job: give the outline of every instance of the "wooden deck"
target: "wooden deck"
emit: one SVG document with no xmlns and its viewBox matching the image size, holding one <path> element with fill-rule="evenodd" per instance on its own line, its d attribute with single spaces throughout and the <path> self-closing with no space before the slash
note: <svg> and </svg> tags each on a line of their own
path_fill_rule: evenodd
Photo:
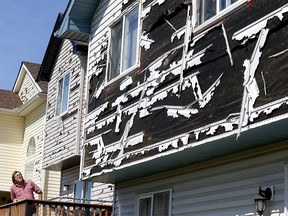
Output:
<svg viewBox="0 0 288 216">
<path fill-rule="evenodd" d="M 46 201 L 42 200 L 24 200 L 14 203 L 12 203 L 0 206 L 0 215 L 3 216 L 44 216 L 112 216 L 112 205 L 106 204 L 91 204 L 71 202 Z"/>
</svg>

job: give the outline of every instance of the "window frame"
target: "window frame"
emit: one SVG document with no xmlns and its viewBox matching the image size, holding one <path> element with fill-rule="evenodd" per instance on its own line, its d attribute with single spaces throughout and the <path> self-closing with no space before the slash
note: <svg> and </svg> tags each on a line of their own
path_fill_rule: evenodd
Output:
<svg viewBox="0 0 288 216">
<path fill-rule="evenodd" d="M 24 169 L 25 170 L 24 173 L 26 178 L 33 180 L 34 178 L 35 160 L 37 147 L 36 142 L 34 137 L 31 137 L 29 140 L 28 144 L 26 148 L 26 155 Z M 32 153 L 31 151 L 32 149 Z"/>
<path fill-rule="evenodd" d="M 165 193 L 165 192 L 169 192 L 169 205 L 168 216 L 171 216 L 172 214 L 172 188 L 168 188 L 170 189 L 166 189 L 154 191 L 148 193 L 140 194 L 137 196 L 137 208 L 136 212 L 137 211 L 136 215 L 139 216 L 140 216 L 139 212 L 140 208 L 140 200 L 142 199 L 151 198 L 151 215 L 153 216 L 153 204 L 154 206 L 153 200 L 154 194 Z"/>
<path fill-rule="evenodd" d="M 74 202 L 86 203 L 90 203 L 91 198 L 92 196 L 93 182 L 89 180 L 75 180 L 73 183 L 73 196 Z M 80 194 L 76 193 L 79 192 L 80 192 Z M 80 197 L 77 196 L 81 195 L 80 196 Z M 89 195 L 89 197 L 86 196 Z"/>
<path fill-rule="evenodd" d="M 71 74 L 70 72 L 66 72 L 59 80 L 58 78 L 57 84 L 57 88 L 56 105 L 56 116 L 62 116 L 68 112 L 69 104 L 70 91 L 71 79 Z M 67 100 L 66 109 L 63 111 L 62 112 L 63 100 L 64 102 L 63 97 L 65 86 L 65 80 L 68 75 L 69 75 L 69 82 L 67 92 Z M 61 91 L 61 102 L 59 98 L 60 92 L 60 81 L 63 80 L 62 84 L 63 83 Z"/>
<path fill-rule="evenodd" d="M 231 5 L 227 6 L 227 7 L 220 11 L 219 8 L 219 4 L 218 4 L 220 0 L 215 0 L 217 1 L 216 6 L 216 15 L 206 20 L 199 24 L 200 20 L 198 20 L 198 18 L 203 15 L 201 13 L 199 16 L 198 5 L 197 0 L 192 0 L 192 4 L 197 6 L 193 7 L 193 21 L 194 33 L 197 33 L 201 31 L 210 27 L 221 19 L 222 19 L 227 16 L 234 12 L 236 9 L 247 3 L 247 0 L 239 0 Z"/>
<path fill-rule="evenodd" d="M 126 75 L 130 72 L 134 70 L 139 67 L 140 63 L 140 58 L 139 60 L 140 55 L 140 51 L 141 47 L 140 48 L 141 26 L 141 11 L 140 2 L 136 1 L 132 4 L 122 12 L 118 19 L 115 20 L 109 27 L 109 42 L 107 52 L 107 58 L 106 77 L 106 81 L 107 85 L 108 85 L 113 82 Z M 123 59 L 122 57 L 124 50 L 123 46 L 124 42 L 123 37 L 125 28 L 125 24 L 122 23 L 122 30 L 121 37 L 122 35 L 121 44 L 121 52 L 120 50 L 121 56 L 120 70 L 119 72 L 115 77 L 109 78 L 110 74 L 111 58 L 110 51 L 111 53 L 112 37 L 112 29 L 120 23 L 118 22 L 124 22 L 126 16 L 136 8 L 138 8 L 137 34 L 136 49 L 136 57 L 135 64 L 125 70 L 122 70 L 123 63 Z"/>
</svg>

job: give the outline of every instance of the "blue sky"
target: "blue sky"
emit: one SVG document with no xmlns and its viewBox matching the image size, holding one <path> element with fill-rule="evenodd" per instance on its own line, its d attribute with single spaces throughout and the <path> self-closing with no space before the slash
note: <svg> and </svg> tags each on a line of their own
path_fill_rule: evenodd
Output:
<svg viewBox="0 0 288 216">
<path fill-rule="evenodd" d="M 0 89 L 11 90 L 17 77 L 22 61 L 26 61 L 41 64 L 43 58 L 57 17 L 59 12 L 64 12 L 69 1 L 70 0 L 0 0 L 0 80 Z"/>
</svg>

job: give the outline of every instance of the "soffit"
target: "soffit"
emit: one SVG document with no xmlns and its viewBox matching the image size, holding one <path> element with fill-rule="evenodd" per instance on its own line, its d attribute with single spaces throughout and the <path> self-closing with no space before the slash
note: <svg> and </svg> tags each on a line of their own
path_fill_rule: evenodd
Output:
<svg viewBox="0 0 288 216">
<path fill-rule="evenodd" d="M 77 41 L 80 42 L 88 43 L 89 41 L 89 36 L 91 29 L 91 21 L 94 14 L 99 4 L 100 0 L 71 0 L 68 5 L 65 12 L 63 20 L 58 30 L 57 30 L 55 34 L 57 37 L 64 38 Z"/>
</svg>

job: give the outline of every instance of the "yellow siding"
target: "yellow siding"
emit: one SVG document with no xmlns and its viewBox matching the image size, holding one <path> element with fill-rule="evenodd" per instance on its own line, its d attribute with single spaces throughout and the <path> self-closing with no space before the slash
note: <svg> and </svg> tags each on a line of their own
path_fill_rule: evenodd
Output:
<svg viewBox="0 0 288 216">
<path fill-rule="evenodd" d="M 11 177 L 12 171 L 20 169 L 21 153 L 21 146 L 23 138 L 24 118 L 15 116 L 0 114 L 0 174 L 1 172 L 0 179 L 0 191 L 9 191 L 12 184 Z"/>
<path fill-rule="evenodd" d="M 59 196 L 60 172 L 46 171 L 42 169 L 42 163 L 43 153 L 42 153 L 44 141 L 45 134 L 44 133 L 46 115 L 45 117 L 46 108 L 46 104 L 44 103 L 28 115 L 25 119 L 25 129 L 23 142 L 21 155 L 22 157 L 21 170 L 25 170 L 25 164 L 30 162 L 30 163 L 34 161 L 33 181 L 40 186 L 44 192 L 44 199 L 51 199 L 52 197 Z M 35 155 L 27 157 L 27 150 L 30 139 L 34 138 L 36 146 L 36 150 Z M 25 175 L 25 171 L 23 174 Z"/>
<path fill-rule="evenodd" d="M 51 199 L 55 198 L 60 196 L 60 190 L 61 172 L 59 171 L 51 171 L 47 170 L 46 173 L 45 178 L 45 182 L 42 182 L 44 190 L 44 199 L 48 200 Z"/>
<path fill-rule="evenodd" d="M 35 162 L 34 172 L 33 179 L 35 183 L 40 184 L 41 166 L 43 139 L 44 135 L 45 119 L 45 103 L 44 103 L 36 109 L 27 116 L 26 115 L 25 122 L 25 126 L 24 136 L 21 155 L 22 160 L 21 165 L 21 170 L 23 170 L 23 174 L 25 177 L 25 164 L 34 160 Z M 29 142 L 31 138 L 34 138 L 36 146 L 36 150 L 35 155 L 28 157 L 27 156 L 27 150 Z"/>
</svg>

